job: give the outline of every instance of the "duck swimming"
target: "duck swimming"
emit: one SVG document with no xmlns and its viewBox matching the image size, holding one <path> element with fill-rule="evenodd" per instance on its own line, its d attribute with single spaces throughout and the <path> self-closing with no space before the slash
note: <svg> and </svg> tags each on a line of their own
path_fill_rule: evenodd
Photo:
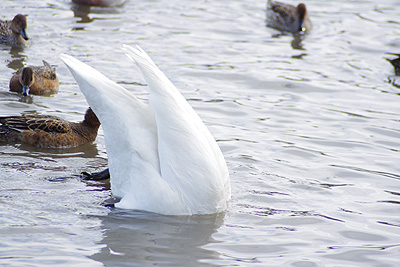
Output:
<svg viewBox="0 0 400 267">
<path fill-rule="evenodd" d="M 9 84 L 10 91 L 22 93 L 25 96 L 29 94 L 42 95 L 51 94 L 57 92 L 59 85 L 59 80 L 56 74 L 55 69 L 50 66 L 50 64 L 43 60 L 44 66 L 30 66 L 19 69 L 12 77 Z"/>
<path fill-rule="evenodd" d="M 11 46 L 16 47 L 26 47 L 29 39 L 26 33 L 27 23 L 26 17 L 22 14 L 17 14 L 11 21 L 7 21 L 0 20 L 0 43 Z"/>
<path fill-rule="evenodd" d="M 224 211 L 227 207 L 231 196 L 229 173 L 222 153 L 215 140 L 198 115 L 177 89 L 142 49 L 125 45 L 124 49 L 128 57 L 134 61 L 143 75 L 150 91 L 149 104 L 144 103 L 127 90 L 109 79 L 91 67 L 68 55 L 60 56 L 73 75 L 90 105 L 103 125 L 110 175 L 111 188 L 113 195 L 122 199 L 115 206 L 120 208 L 135 209 L 170 215 L 212 214 Z"/>
<path fill-rule="evenodd" d="M 124 4 L 126 0 L 73 0 L 71 1 L 77 4 L 81 4 L 95 6 L 107 7 L 118 6 Z"/>
<path fill-rule="evenodd" d="M 22 142 L 34 146 L 42 148 L 69 148 L 78 146 L 86 143 L 93 142 L 96 138 L 100 123 L 98 119 L 91 109 L 92 108 L 88 108 L 83 121 L 78 123 L 74 122 L 69 122 L 56 116 L 44 115 L 33 115 L 11 116 L 6 116 L 0 117 L 0 140 L 12 142 Z"/>
<path fill-rule="evenodd" d="M 294 33 L 299 32 L 303 32 L 311 30 L 312 24 L 309 18 L 306 6 L 302 3 L 298 4 L 296 7 L 292 5 L 284 3 L 271 0 L 268 0 L 267 5 L 267 9 L 266 13 L 267 15 L 267 26 L 281 31 Z"/>
</svg>

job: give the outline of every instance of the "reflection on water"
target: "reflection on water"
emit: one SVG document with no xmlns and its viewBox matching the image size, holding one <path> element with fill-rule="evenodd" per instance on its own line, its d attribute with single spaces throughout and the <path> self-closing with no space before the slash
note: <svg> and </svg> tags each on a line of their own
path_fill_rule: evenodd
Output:
<svg viewBox="0 0 400 267">
<path fill-rule="evenodd" d="M 305 33 L 301 32 L 302 33 L 287 34 L 289 33 L 277 33 L 272 35 L 272 38 L 279 38 L 285 36 L 292 35 L 293 37 L 291 44 L 292 48 L 298 50 L 307 50 L 303 48 L 303 46 L 302 41 L 305 39 L 308 34 L 309 33 Z"/>
<path fill-rule="evenodd" d="M 12 143 L 8 142 L 7 144 L 3 141 L 0 140 L 0 149 L 3 145 L 5 147 L 13 145 L 18 147 L 18 156 L 24 156 L 30 158 L 34 158 L 49 157 L 55 159 L 76 157 L 83 158 L 93 158 L 97 156 L 99 152 L 95 143 L 90 143 L 75 147 L 71 148 L 56 148 L 58 149 L 52 148 L 40 148 L 32 146 L 27 144 L 21 143 Z"/>
<path fill-rule="evenodd" d="M 223 224 L 224 214 L 220 214 L 196 216 L 166 216 L 143 212 L 114 209 L 106 216 L 100 217 L 101 221 L 101 227 L 103 234 L 103 239 L 99 243 L 105 245 L 100 251 L 89 257 L 102 263 L 106 266 L 121 266 L 129 263 L 133 266 L 157 265 L 166 266 L 197 266 L 202 263 L 218 259 L 220 255 L 218 252 L 203 247 L 213 241 L 211 236 L 218 231 L 218 228 Z"/>
<path fill-rule="evenodd" d="M 95 19 L 93 19 L 88 16 L 90 12 L 90 8 L 92 8 L 88 5 L 82 5 L 74 4 L 71 8 L 71 9 L 74 13 L 74 17 L 82 18 L 80 19 L 82 20 L 76 22 L 80 23 L 89 23 L 93 21 Z M 82 27 L 76 27 L 72 29 L 75 30 L 83 30 L 86 28 Z"/>
<path fill-rule="evenodd" d="M 10 50 L 11 59 L 7 65 L 10 69 L 17 70 L 24 67 L 25 66 L 25 62 L 27 58 L 28 57 L 24 54 L 21 53 L 24 51 L 24 48 L 16 47 L 12 48 Z"/>
<path fill-rule="evenodd" d="M 305 33 L 296 33 L 294 34 L 293 35 L 293 39 L 291 43 L 291 46 L 294 48 L 292 49 L 302 50 L 306 50 L 303 47 L 302 42 L 306 35 Z"/>
<path fill-rule="evenodd" d="M 76 3 L 72 4 L 71 9 L 74 13 L 74 17 L 81 18 L 81 20 L 76 23 L 85 24 L 90 23 L 97 19 L 101 19 L 102 18 L 90 17 L 89 14 L 117 14 L 121 12 L 121 7 L 105 7 L 107 8 L 101 7 L 93 6 L 82 4 L 74 4 Z M 85 27 L 81 26 L 83 27 L 74 27 L 73 30 L 77 31 L 81 31 L 85 30 Z"/>
<path fill-rule="evenodd" d="M 33 102 L 33 96 L 31 95 L 24 96 L 22 93 L 17 93 L 13 92 L 13 94 L 17 94 L 19 98 L 18 97 L 18 101 L 24 103 L 28 104 L 32 104 Z"/>
</svg>

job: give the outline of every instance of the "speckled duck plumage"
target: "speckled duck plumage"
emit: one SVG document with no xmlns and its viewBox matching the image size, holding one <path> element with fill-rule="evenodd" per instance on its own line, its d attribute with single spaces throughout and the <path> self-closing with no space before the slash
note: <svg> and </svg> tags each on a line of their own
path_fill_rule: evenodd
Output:
<svg viewBox="0 0 400 267">
<path fill-rule="evenodd" d="M 59 87 L 59 80 L 56 74 L 55 69 L 50 66 L 50 64 L 43 60 L 44 66 L 30 66 L 19 69 L 12 77 L 9 84 L 10 91 L 22 93 L 25 95 L 30 94 L 38 95 L 49 94 L 55 93 Z"/>
<path fill-rule="evenodd" d="M 312 24 L 309 18 L 307 10 L 305 4 L 301 3 L 296 6 L 284 3 L 271 0 L 268 0 L 267 5 L 267 9 L 266 13 L 267 17 L 267 26 L 281 31 L 294 33 L 299 32 L 308 31 L 312 28 Z"/>
<path fill-rule="evenodd" d="M 22 14 L 18 14 L 11 20 L 0 20 L 0 43 L 5 45 L 9 45 L 15 47 L 23 47 L 27 46 L 29 38 L 26 33 L 27 23 L 26 17 Z"/>
<path fill-rule="evenodd" d="M 11 116 L 0 117 L 0 141 L 17 142 L 21 142 L 42 148 L 68 148 L 73 147 L 94 141 L 97 135 L 100 124 L 99 120 L 92 110 L 89 107 L 86 112 L 84 120 L 81 122 L 69 122 L 56 116 L 44 115 L 33 115 Z"/>
</svg>

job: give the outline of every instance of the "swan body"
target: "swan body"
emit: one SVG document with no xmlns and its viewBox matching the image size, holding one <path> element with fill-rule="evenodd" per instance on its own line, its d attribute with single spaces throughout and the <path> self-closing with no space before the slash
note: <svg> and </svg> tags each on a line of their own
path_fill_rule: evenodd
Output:
<svg viewBox="0 0 400 267">
<path fill-rule="evenodd" d="M 209 214 L 225 211 L 231 196 L 229 176 L 225 160 L 220 149 L 211 134 L 198 115 L 176 88 L 143 50 L 125 45 L 124 49 L 128 57 L 134 61 L 143 75 L 150 90 L 149 104 L 145 104 L 128 91 L 89 66 L 67 55 L 60 55 L 79 85 L 89 104 L 103 125 L 107 153 L 109 158 L 110 178 L 112 193 L 122 200 L 115 205 L 120 208 L 139 209 L 162 214 L 173 215 Z"/>
</svg>

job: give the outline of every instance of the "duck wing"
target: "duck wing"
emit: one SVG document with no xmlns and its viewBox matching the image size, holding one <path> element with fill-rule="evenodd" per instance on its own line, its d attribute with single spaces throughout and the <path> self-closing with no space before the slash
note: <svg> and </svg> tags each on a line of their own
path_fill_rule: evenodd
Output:
<svg viewBox="0 0 400 267">
<path fill-rule="evenodd" d="M 65 133 L 69 132 L 71 129 L 69 122 L 55 116 L 45 115 L 24 115 L 20 116 L 16 116 L 0 117 L 0 123 L 5 126 L 9 127 L 9 128 L 17 131 L 22 132 L 26 130 L 30 130 L 34 131 L 38 129 L 42 130 L 46 132 L 54 134 Z"/>
</svg>

